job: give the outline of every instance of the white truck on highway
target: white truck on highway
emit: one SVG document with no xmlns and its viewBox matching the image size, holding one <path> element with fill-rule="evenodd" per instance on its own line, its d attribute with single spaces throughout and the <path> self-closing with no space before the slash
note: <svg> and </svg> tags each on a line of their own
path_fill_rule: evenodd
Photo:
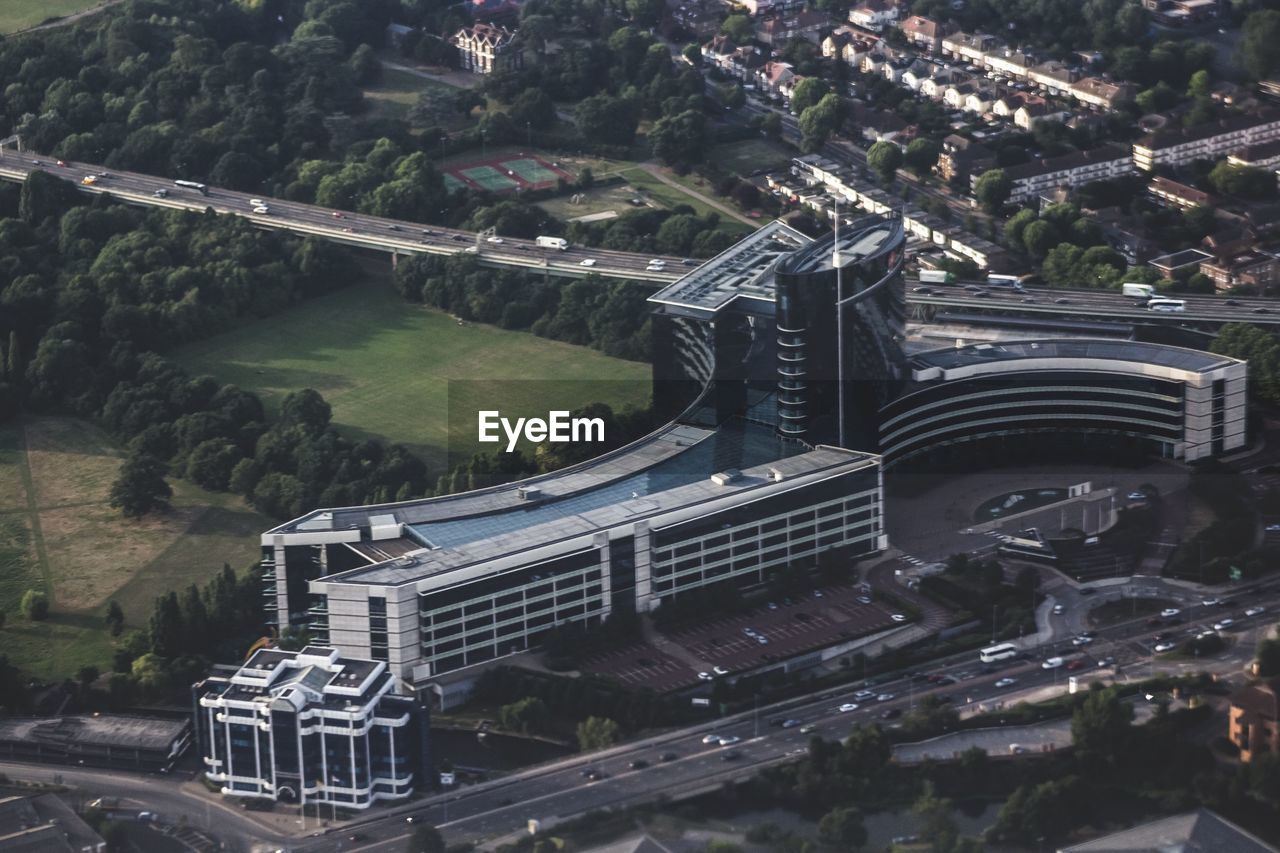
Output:
<svg viewBox="0 0 1280 853">
<path fill-rule="evenodd" d="M 956 277 L 954 273 L 940 270 L 920 270 L 917 277 L 921 283 L 950 285 L 956 283 Z"/>
<path fill-rule="evenodd" d="M 539 247 L 556 249 L 562 251 L 566 250 L 569 246 L 567 240 L 559 237 L 543 236 L 536 237 L 536 243 Z"/>
<path fill-rule="evenodd" d="M 1155 293 L 1154 285 L 1137 283 L 1122 283 L 1122 295 L 1128 297 L 1143 299 L 1149 299 L 1153 297 Z"/>
</svg>

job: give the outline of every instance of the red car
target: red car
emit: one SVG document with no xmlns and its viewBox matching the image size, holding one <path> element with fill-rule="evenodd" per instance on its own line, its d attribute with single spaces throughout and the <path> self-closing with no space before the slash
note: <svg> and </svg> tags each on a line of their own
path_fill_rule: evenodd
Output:
<svg viewBox="0 0 1280 853">
<path fill-rule="evenodd" d="M 333 211 L 331 215 L 334 218 L 340 219 L 345 217 L 342 212 L 337 211 Z"/>
<path fill-rule="evenodd" d="M 1065 668 L 1069 671 L 1076 671 L 1084 668 L 1086 664 L 1083 659 L 1077 658 L 1069 662 Z"/>
<path fill-rule="evenodd" d="M 66 167 L 66 163 L 62 160 L 56 160 L 56 165 L 60 167 Z"/>
</svg>

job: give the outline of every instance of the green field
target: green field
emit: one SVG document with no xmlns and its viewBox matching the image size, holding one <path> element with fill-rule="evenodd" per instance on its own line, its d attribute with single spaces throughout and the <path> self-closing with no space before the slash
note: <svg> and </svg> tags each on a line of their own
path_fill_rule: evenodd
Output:
<svg viewBox="0 0 1280 853">
<path fill-rule="evenodd" d="M 32 27 L 49 19 L 76 13 L 102 4 L 96 0 L 1 0 L 0 5 L 0 34 L 5 34 Z"/>
<path fill-rule="evenodd" d="M 0 648 L 16 665 L 47 681 L 73 676 L 81 665 L 91 664 L 108 670 L 114 645 L 101 620 L 108 600 L 120 602 L 130 628 L 145 628 L 156 595 L 194 583 L 200 586 L 227 561 L 239 571 L 258 558 L 257 535 L 273 522 L 247 508 L 239 497 L 206 492 L 184 481 L 170 479 L 174 492 L 172 511 L 131 522 L 107 504 L 107 494 L 123 456 L 107 435 L 85 422 L 66 418 L 40 417 L 0 427 L 0 607 L 8 616 L 0 635 Z M 20 615 L 19 601 L 27 589 L 42 589 L 51 599 L 51 615 L 45 622 L 32 622 Z"/>
<path fill-rule="evenodd" d="M 479 408 L 499 409 L 506 417 L 544 413 L 553 408 L 574 408 L 597 400 L 619 408 L 627 404 L 645 404 L 649 394 L 649 365 L 610 358 L 588 349 L 480 324 L 462 324 L 445 313 L 405 303 L 386 278 L 374 278 L 294 307 L 275 316 L 174 352 L 173 357 L 192 373 L 206 373 L 260 394 L 270 410 L 291 390 L 310 387 L 320 392 L 332 406 L 334 424 L 352 440 L 370 437 L 407 444 L 425 459 L 433 476 L 441 472 L 449 440 L 454 453 L 465 455 L 494 445 L 477 445 L 474 412 Z M 450 429 L 449 406 L 452 400 L 456 424 Z"/>
<path fill-rule="evenodd" d="M 747 175 L 758 169 L 772 169 L 780 167 L 783 171 L 787 169 L 794 152 L 777 143 L 762 139 L 748 139 L 730 143 L 717 145 L 713 150 L 709 159 L 724 169 L 742 175 Z"/>
<path fill-rule="evenodd" d="M 376 85 L 363 89 L 364 96 L 375 103 L 379 110 L 394 118 L 405 119 L 421 93 L 427 91 L 458 92 L 457 88 L 442 82 L 397 69 L 384 67 L 381 81 Z M 441 123 L 445 130 L 454 130 L 466 127 L 474 123 L 470 117 L 454 112 Z"/>
</svg>

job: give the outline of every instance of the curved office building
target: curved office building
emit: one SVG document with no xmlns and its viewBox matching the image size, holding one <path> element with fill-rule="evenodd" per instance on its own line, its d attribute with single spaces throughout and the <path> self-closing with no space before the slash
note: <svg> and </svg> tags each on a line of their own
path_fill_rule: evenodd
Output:
<svg viewBox="0 0 1280 853">
<path fill-rule="evenodd" d="M 778 372 L 778 430 L 785 436 L 874 452 L 877 442 L 876 418 L 879 409 L 889 401 L 906 377 L 905 359 L 900 346 L 905 334 L 906 305 L 902 281 L 905 235 L 901 220 L 874 217 L 860 221 L 838 235 L 830 234 L 780 259 L 774 271 Z"/>
<path fill-rule="evenodd" d="M 880 438 L 885 467 L 927 459 L 930 453 L 947 447 L 954 458 L 956 445 L 972 445 L 998 455 L 1006 447 L 1042 446 L 1047 450 L 1056 443 L 1114 448 L 1119 444 L 1162 457 L 1192 461 L 1239 448 L 1245 445 L 1246 363 L 1226 356 L 1177 347 L 1128 341 L 1071 339 L 980 344 L 925 352 L 910 358 L 911 384 L 881 411 Z"/>
</svg>

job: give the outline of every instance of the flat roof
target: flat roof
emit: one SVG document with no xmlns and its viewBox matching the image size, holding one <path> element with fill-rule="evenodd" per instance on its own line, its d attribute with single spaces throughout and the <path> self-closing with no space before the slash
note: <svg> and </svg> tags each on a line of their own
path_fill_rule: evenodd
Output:
<svg viewBox="0 0 1280 853">
<path fill-rule="evenodd" d="M 914 371 L 931 368 L 952 369 L 973 365 L 1024 359 L 1097 359 L 1145 363 L 1200 373 L 1237 363 L 1237 359 L 1192 349 L 1158 344 L 1130 341 L 1094 339 L 1050 339 L 1046 340 L 972 344 L 964 347 L 939 349 L 916 354 L 908 360 Z"/>
<path fill-rule="evenodd" d="M 875 464 L 879 458 L 872 454 L 822 446 L 810 451 L 793 442 L 792 448 L 802 451 L 793 455 L 764 454 L 767 458 L 751 458 L 754 452 L 744 447 L 737 457 L 750 461 L 744 465 L 725 465 L 711 439 L 664 471 L 656 471 L 596 493 L 523 512 L 511 513 L 452 525 L 434 526 L 423 533 L 446 544 L 379 565 L 354 569 L 321 578 L 318 582 L 390 585 L 409 583 L 438 574 L 597 532 L 721 498 L 779 486 L 770 476 L 776 470 L 785 481 L 799 476 L 841 469 L 852 471 Z M 738 474 L 724 484 L 711 480 L 711 475 L 737 469 Z M 771 433 L 770 428 L 754 427 Z"/>
<path fill-rule="evenodd" d="M 0 740 L 72 745 L 136 748 L 168 752 L 175 741 L 182 737 L 187 729 L 190 721 L 115 715 L 85 715 L 51 718 L 15 718 L 0 720 Z"/>
<path fill-rule="evenodd" d="M 777 271 L 792 274 L 811 273 L 835 268 L 835 253 L 839 254 L 840 267 L 845 268 L 878 252 L 902 227 L 900 220 L 887 220 L 882 217 L 873 215 L 859 220 L 840 231 L 838 241 L 834 232 L 809 243 L 806 247 L 787 256 L 778 266 Z"/>
<path fill-rule="evenodd" d="M 714 312 L 736 298 L 748 298 L 773 303 L 774 287 L 769 271 L 780 258 L 811 243 L 813 239 L 776 219 L 761 228 L 650 297 L 648 302 Z"/>
</svg>

